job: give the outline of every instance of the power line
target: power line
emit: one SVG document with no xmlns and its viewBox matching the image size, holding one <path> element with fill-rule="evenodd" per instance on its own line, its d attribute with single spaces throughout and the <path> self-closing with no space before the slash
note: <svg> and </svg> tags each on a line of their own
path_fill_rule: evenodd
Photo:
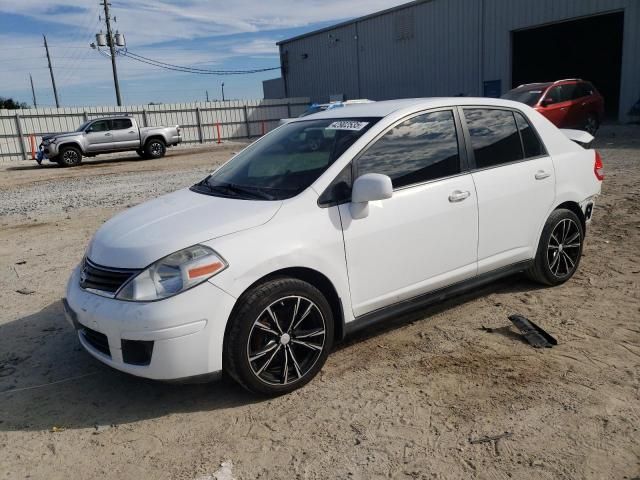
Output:
<svg viewBox="0 0 640 480">
<path fill-rule="evenodd" d="M 182 66 L 156 60 L 134 53 L 128 50 L 124 50 L 120 52 L 120 54 L 138 62 L 144 63 L 164 69 L 186 73 L 209 75 L 231 75 L 250 74 L 276 70 L 280 69 L 280 67 L 263 68 L 259 69 L 235 70 L 216 70 L 204 69 L 193 67 Z"/>
</svg>

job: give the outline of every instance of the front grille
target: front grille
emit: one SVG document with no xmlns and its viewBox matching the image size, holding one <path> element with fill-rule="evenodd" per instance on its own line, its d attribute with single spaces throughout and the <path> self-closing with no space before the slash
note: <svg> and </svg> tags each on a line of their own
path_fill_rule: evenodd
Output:
<svg viewBox="0 0 640 480">
<path fill-rule="evenodd" d="M 94 290 L 114 294 L 119 290 L 119 288 L 140 271 L 135 269 L 120 269 L 100 266 L 84 258 L 80 275 L 80 284 L 81 288 Z"/>
<path fill-rule="evenodd" d="M 129 364 L 145 366 L 150 364 L 154 343 L 153 341 L 144 341 L 128 340 L 122 339 L 121 344 L 123 357 L 123 361 Z"/>
<path fill-rule="evenodd" d="M 106 355 L 110 357 L 110 350 L 107 337 L 103 334 L 83 326 L 80 331 L 84 338 L 93 348 Z"/>
</svg>

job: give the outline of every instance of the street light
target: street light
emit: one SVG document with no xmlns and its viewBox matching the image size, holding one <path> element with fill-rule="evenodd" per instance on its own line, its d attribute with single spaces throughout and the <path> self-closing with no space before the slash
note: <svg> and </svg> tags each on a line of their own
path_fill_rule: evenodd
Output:
<svg viewBox="0 0 640 480">
<path fill-rule="evenodd" d="M 223 103 L 225 101 L 224 88 L 224 82 L 221 83 L 222 91 L 222 99 Z"/>
</svg>

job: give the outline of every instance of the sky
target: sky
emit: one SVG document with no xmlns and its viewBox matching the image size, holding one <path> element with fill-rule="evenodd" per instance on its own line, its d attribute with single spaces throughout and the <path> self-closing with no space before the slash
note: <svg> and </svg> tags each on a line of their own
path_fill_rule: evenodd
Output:
<svg viewBox="0 0 640 480">
<path fill-rule="evenodd" d="M 219 70 L 240 70 L 279 67 L 277 41 L 308 32 L 348 19 L 371 13 L 404 3 L 408 0 L 297 0 L 293 1 L 275 0 L 111 0 L 111 16 L 116 18 L 111 28 L 125 34 L 128 50 L 139 55 L 172 64 Z M 55 106 L 42 35 L 47 36 L 61 106 L 115 105 L 115 94 L 110 59 L 89 47 L 98 31 L 105 31 L 103 6 L 97 0 L 0 0 L 0 95 L 33 104 L 29 80 L 29 73 L 33 78 L 38 106 Z M 207 89 L 211 100 L 221 99 L 221 82 L 225 83 L 225 99 L 262 99 L 262 80 L 280 76 L 279 70 L 239 76 L 197 75 L 161 69 L 118 55 L 117 62 L 123 104 L 136 104 L 205 101 Z"/>
</svg>

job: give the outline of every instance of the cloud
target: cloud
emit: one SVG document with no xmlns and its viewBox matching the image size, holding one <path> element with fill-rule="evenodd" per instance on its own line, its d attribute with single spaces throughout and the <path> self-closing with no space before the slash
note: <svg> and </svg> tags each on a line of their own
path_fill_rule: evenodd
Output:
<svg viewBox="0 0 640 480">
<path fill-rule="evenodd" d="M 318 23 L 336 21 L 362 15 L 402 3 L 406 0 L 354 0 L 347 2 L 335 0 L 299 0 L 295 2 L 279 0 L 236 0 L 229 2 L 206 0 L 113 0 L 111 14 L 117 18 L 113 29 L 125 33 L 129 50 L 139 54 L 173 64 L 223 67 L 232 58 L 236 69 L 243 58 L 248 66 L 278 64 L 278 50 L 275 43 L 289 35 L 283 30 L 298 27 L 312 27 Z M 103 14 L 97 0 L 21 0 L 0 2 L 0 16 L 6 14 L 20 15 L 26 19 L 10 33 L 0 33 L 0 45 L 6 45 L 0 51 L 0 87 L 6 94 L 19 95 L 26 101 L 30 96 L 28 74 L 33 73 L 36 89 L 46 91 L 44 103 L 53 104 L 47 67 L 40 31 L 45 31 L 50 45 L 57 82 L 65 104 L 70 104 L 64 100 L 73 97 L 73 104 L 96 103 L 98 98 L 106 98 L 102 103 L 112 102 L 112 97 L 105 97 L 106 86 L 112 81 L 109 61 L 87 46 L 103 26 L 98 17 Z M 120 57 L 118 62 L 121 81 L 145 81 L 152 86 L 170 78 L 185 79 L 186 75 L 164 70 Z M 191 75 L 187 83 L 193 86 L 201 81 Z M 260 80 L 256 76 L 253 80 L 257 94 Z M 31 23 L 38 28 L 28 28 Z"/>
<path fill-rule="evenodd" d="M 167 0 L 127 0 L 114 3 L 111 14 L 117 18 L 116 27 L 127 34 L 130 41 L 140 45 L 164 42 L 180 39 L 193 39 L 205 37 L 265 31 L 306 26 L 321 22 L 333 21 L 359 16 L 406 2 L 402 0 L 352 0 L 348 2 L 333 0 L 320 1 L 314 0 L 299 0 L 295 2 L 279 0 L 235 0 L 231 2 L 204 0 L 171 1 Z M 0 6 L 0 12 L 9 13 L 76 27 L 86 22 L 86 18 L 98 13 L 97 0 L 23 0 L 18 2 L 3 2 Z"/>
</svg>

